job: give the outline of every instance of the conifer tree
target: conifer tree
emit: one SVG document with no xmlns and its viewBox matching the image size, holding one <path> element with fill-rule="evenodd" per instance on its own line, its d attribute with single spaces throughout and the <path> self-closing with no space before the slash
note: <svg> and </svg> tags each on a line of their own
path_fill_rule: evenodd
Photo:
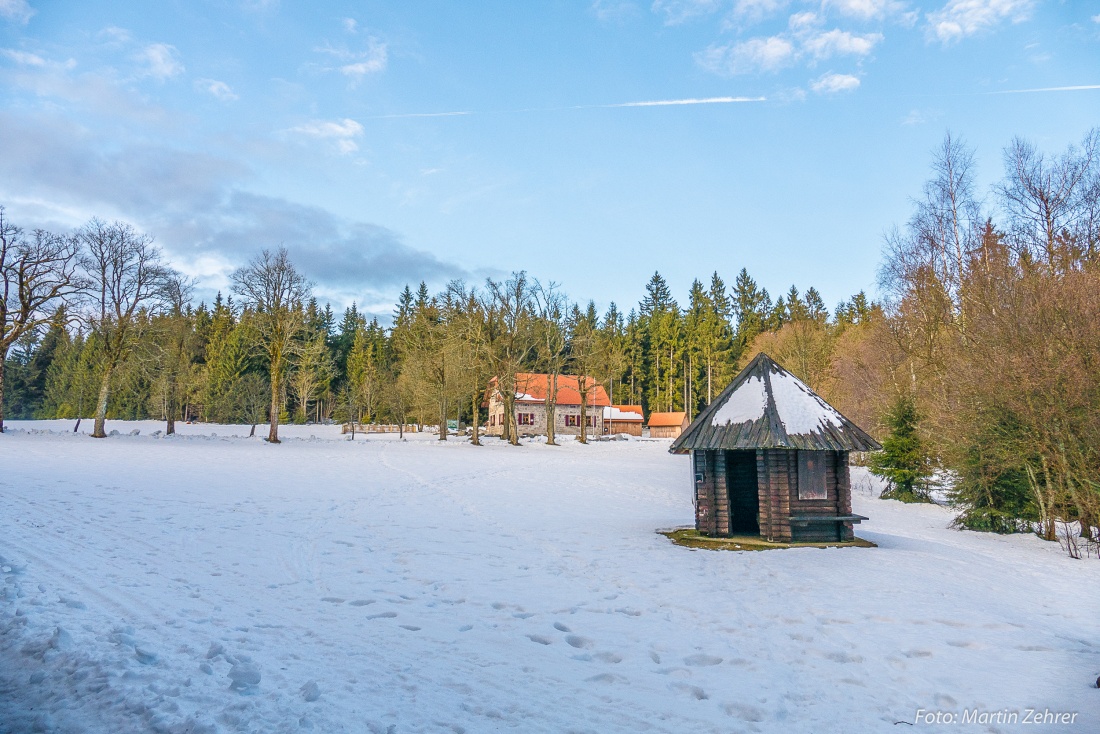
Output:
<svg viewBox="0 0 1100 734">
<path fill-rule="evenodd" d="M 907 393 L 897 397 L 886 419 L 891 433 L 882 441 L 883 449 L 873 454 L 870 463 L 871 472 L 886 480 L 887 487 L 881 494 L 882 499 L 897 499 L 904 502 L 932 502 L 930 495 L 932 473 L 930 459 L 926 449 L 917 432 L 920 419 L 913 396 Z"/>
</svg>

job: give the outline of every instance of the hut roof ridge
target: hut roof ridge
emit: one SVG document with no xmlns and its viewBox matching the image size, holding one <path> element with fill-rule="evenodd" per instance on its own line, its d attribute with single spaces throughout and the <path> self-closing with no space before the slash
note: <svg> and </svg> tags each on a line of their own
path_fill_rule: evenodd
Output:
<svg viewBox="0 0 1100 734">
<path fill-rule="evenodd" d="M 673 444 L 670 450 L 679 453 L 697 449 L 712 450 L 726 449 L 789 448 L 808 450 L 864 451 L 881 448 L 876 441 L 819 396 L 809 387 L 762 351 L 755 356 L 722 393 L 708 405 Z"/>
</svg>

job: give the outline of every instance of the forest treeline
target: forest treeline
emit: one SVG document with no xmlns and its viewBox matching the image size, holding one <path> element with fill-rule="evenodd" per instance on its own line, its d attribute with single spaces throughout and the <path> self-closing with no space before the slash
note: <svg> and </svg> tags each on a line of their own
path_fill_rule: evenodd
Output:
<svg viewBox="0 0 1100 734">
<path fill-rule="evenodd" d="M 886 235 L 878 303 L 859 293 L 829 311 L 816 288 L 792 288 L 775 298 L 743 269 L 728 283 L 717 273 L 691 284 L 686 304 L 677 303 L 659 272 L 652 276 L 639 303 L 625 312 L 613 303 L 601 314 L 593 302 L 571 301 L 558 285 L 522 273 L 477 284 L 454 281 L 438 292 L 405 287 L 386 325 L 350 307 L 339 315 L 313 298 L 310 285 L 283 249 L 264 251 L 233 274 L 233 290 L 208 303 L 193 303 L 190 283 L 169 267 L 150 237 L 123 223 L 94 220 L 71 235 L 22 230 L 0 215 L 2 418 L 96 418 L 95 436 L 111 418 L 178 420 L 268 424 L 268 439 L 278 440 L 278 422 L 337 421 L 437 424 L 444 439 L 449 418 L 478 426 L 489 380 L 498 376 L 507 401 L 517 371 L 590 376 L 619 404 L 641 404 L 646 411 L 701 410 L 759 350 L 768 353 L 887 445 L 876 466 L 902 499 L 923 499 L 947 476 L 961 526 L 1007 533 L 1036 528 L 1048 540 L 1079 526 L 1086 545 L 1100 519 L 1100 173 L 1095 130 L 1079 145 L 1051 155 L 1018 138 L 1004 148 L 1005 175 L 988 193 L 976 190 L 973 151 L 949 135 L 933 156 L 931 177 L 914 201 L 912 219 Z"/>
</svg>

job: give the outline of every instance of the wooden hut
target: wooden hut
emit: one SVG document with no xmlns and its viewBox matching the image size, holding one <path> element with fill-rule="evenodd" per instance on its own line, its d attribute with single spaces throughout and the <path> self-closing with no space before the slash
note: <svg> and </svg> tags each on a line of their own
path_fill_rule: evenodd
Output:
<svg viewBox="0 0 1100 734">
<path fill-rule="evenodd" d="M 611 405 L 603 408 L 604 424 L 604 433 L 609 435 L 616 434 L 627 434 L 641 437 L 644 418 L 642 406 L 638 405 Z"/>
<path fill-rule="evenodd" d="M 652 412 L 647 423 L 650 438 L 678 438 L 687 424 L 685 412 Z"/>
<path fill-rule="evenodd" d="M 848 452 L 880 449 L 879 444 L 767 355 L 760 353 L 672 444 L 670 452 L 692 455 L 697 531 L 708 536 L 757 535 L 775 542 L 828 542 L 853 540 L 853 524 L 867 518 L 852 513 Z"/>
</svg>

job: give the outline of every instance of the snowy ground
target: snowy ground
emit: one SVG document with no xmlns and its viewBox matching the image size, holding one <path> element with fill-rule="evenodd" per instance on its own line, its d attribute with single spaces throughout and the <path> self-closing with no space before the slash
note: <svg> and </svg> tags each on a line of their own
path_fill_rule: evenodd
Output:
<svg viewBox="0 0 1100 734">
<path fill-rule="evenodd" d="M 1002 537 L 949 530 L 947 509 L 876 500 L 869 476 L 855 469 L 855 511 L 871 517 L 857 532 L 881 547 L 734 553 L 681 549 L 653 531 L 693 522 L 687 458 L 667 455 L 667 441 L 635 440 L 563 447 L 443 444 L 426 435 L 342 440 L 336 427 L 288 427 L 279 447 L 244 438 L 248 427 L 180 425 L 180 437 L 154 438 L 160 423 L 111 423 L 122 435 L 99 441 L 71 433 L 71 422 L 12 422 L 0 448 L 0 732 L 299 732 L 843 732 L 902 731 L 920 709 L 962 714 L 963 709 L 1079 712 L 1073 725 L 956 725 L 948 731 L 1098 731 L 1100 691 L 1090 687 L 1100 674 L 1099 563 L 1067 559 L 1057 547 L 1028 536 Z"/>
</svg>

